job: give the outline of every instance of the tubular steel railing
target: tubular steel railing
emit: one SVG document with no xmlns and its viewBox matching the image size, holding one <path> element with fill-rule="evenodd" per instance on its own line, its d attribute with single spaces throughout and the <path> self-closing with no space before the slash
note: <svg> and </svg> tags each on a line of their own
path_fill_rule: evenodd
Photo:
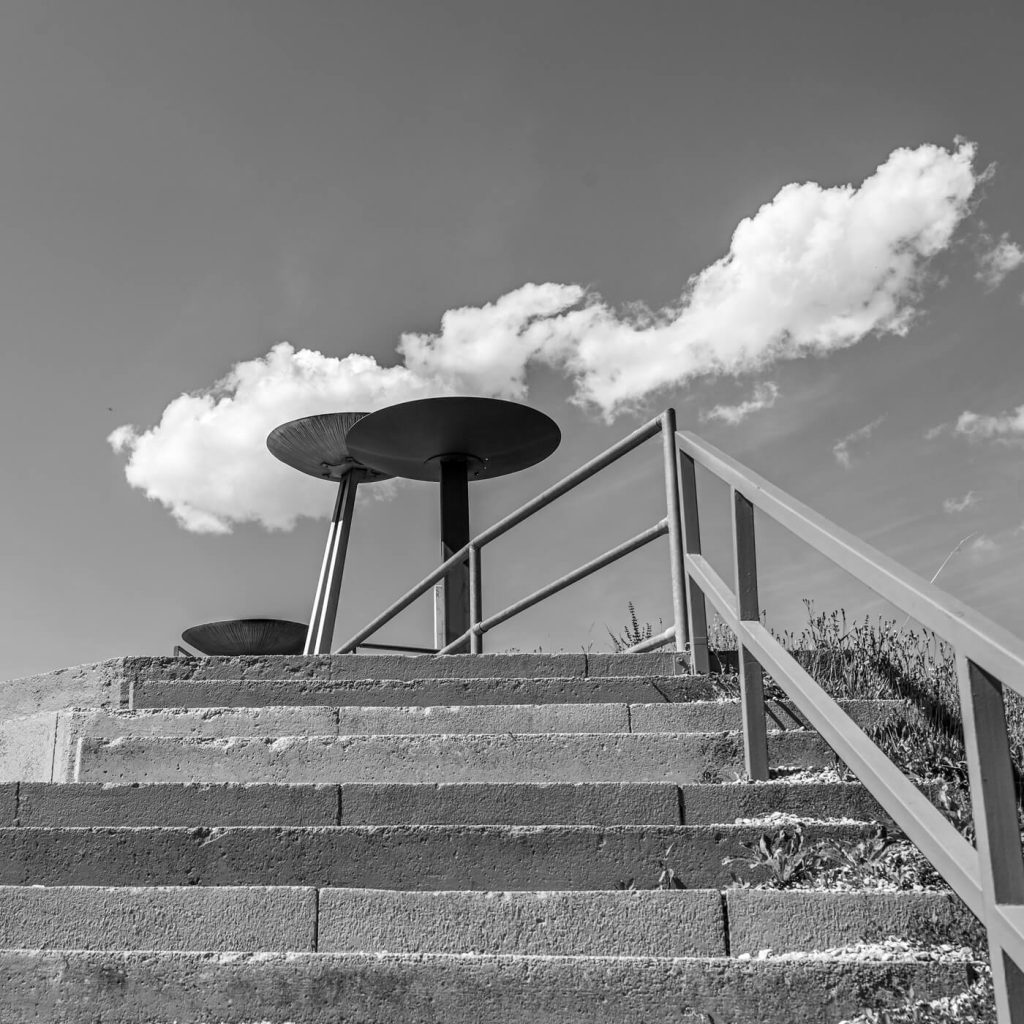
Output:
<svg viewBox="0 0 1024 1024">
<path fill-rule="evenodd" d="M 481 652 L 484 634 L 519 613 L 662 536 L 668 535 L 674 625 L 629 650 L 651 650 L 675 640 L 676 650 L 689 652 L 691 672 L 709 672 L 706 606 L 708 600 L 737 636 L 745 762 L 751 779 L 769 778 L 763 674 L 767 672 L 987 928 L 999 1024 L 1024 1024 L 1024 865 L 1003 698 L 1004 685 L 1024 695 L 1024 642 L 809 508 L 692 433 L 675 431 L 675 411 L 668 410 L 470 541 L 344 644 L 337 653 L 350 652 L 443 578 L 454 565 L 469 561 L 470 629 L 437 653 Z M 760 621 L 755 533 L 755 508 L 950 644 L 956 658 L 976 839 L 973 846 L 800 665 Z M 658 523 L 500 611 L 484 616 L 482 612 L 482 551 L 486 545 L 657 434 L 662 436 L 667 515 Z M 698 464 L 732 488 L 733 589 L 702 556 L 695 468 Z"/>
<path fill-rule="evenodd" d="M 480 534 L 446 560 L 340 647 L 336 653 L 348 653 L 367 646 L 366 640 L 437 583 L 455 566 L 469 560 L 470 628 L 436 653 L 449 654 L 468 648 L 472 654 L 482 652 L 484 635 L 507 620 L 625 556 L 668 534 L 674 625 L 630 648 L 631 652 L 651 650 L 675 641 L 677 651 L 687 650 L 687 618 L 683 588 L 681 523 L 675 442 L 675 411 L 667 410 Z M 484 618 L 482 608 L 482 554 L 484 547 L 611 464 L 660 433 L 661 434 L 667 515 L 651 527 L 503 609 Z"/>
<path fill-rule="evenodd" d="M 987 928 L 999 1024 L 1024 1024 L 1024 863 L 1003 697 L 1004 685 L 1024 695 L 1024 642 L 812 510 L 690 432 L 677 433 L 684 541 L 683 567 L 687 587 L 692 670 L 708 671 L 705 599 L 709 600 L 737 637 L 746 768 L 754 780 L 769 777 L 762 674 L 766 670 L 897 824 L 918 847 Z M 949 643 L 955 653 L 977 844 L 971 845 L 778 642 L 760 621 L 754 527 L 755 508 Z M 697 463 L 731 487 L 735 589 L 731 589 L 701 554 L 695 467 Z"/>
</svg>

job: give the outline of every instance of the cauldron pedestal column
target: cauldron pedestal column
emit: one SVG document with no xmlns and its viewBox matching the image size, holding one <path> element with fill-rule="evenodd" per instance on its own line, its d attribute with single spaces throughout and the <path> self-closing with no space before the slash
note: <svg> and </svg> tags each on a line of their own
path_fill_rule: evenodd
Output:
<svg viewBox="0 0 1024 1024">
<path fill-rule="evenodd" d="M 468 464 L 466 458 L 457 456 L 441 459 L 440 496 L 441 559 L 445 561 L 469 543 L 470 535 L 468 482 Z M 470 627 L 469 580 L 469 560 L 467 558 L 451 568 L 443 580 L 442 601 L 442 620 L 437 631 L 440 646 L 445 646 L 462 636 Z M 468 643 L 454 653 L 459 653 L 468 648 Z"/>
<path fill-rule="evenodd" d="M 440 397 L 398 404 L 371 413 L 353 425 L 347 438 L 348 451 L 363 467 L 397 477 L 440 482 L 441 554 L 445 561 L 470 542 L 468 481 L 492 478 L 521 470 L 540 462 L 556 449 L 561 436 L 557 425 L 543 413 L 518 403 L 482 397 Z M 469 556 L 446 571 L 440 604 L 442 623 L 435 623 L 441 649 L 469 632 L 472 614 L 479 620 L 479 578 L 473 590 L 478 607 L 470 609 L 470 561 Z M 459 647 L 460 653 L 477 647 L 468 637 Z M 472 567 L 479 573 L 478 556 Z"/>
</svg>

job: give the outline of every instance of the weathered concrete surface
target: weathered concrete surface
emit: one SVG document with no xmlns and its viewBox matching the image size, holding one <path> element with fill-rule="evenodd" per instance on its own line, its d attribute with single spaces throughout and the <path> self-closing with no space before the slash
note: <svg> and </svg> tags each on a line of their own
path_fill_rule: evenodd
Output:
<svg viewBox="0 0 1024 1024">
<path fill-rule="evenodd" d="M 57 722 L 57 712 L 41 712 L 0 721 L 0 781 L 5 782 L 24 780 L 41 781 L 50 781 L 53 775 Z"/>
<path fill-rule="evenodd" d="M 379 736 L 194 739 L 124 737 L 112 740 L 80 739 L 75 775 L 78 782 L 237 782 L 314 783 L 522 782 L 527 783 L 600 781 L 677 782 L 717 781 L 743 771 L 742 740 L 736 733 L 662 734 L 520 734 Z M 834 755 L 817 733 L 795 732 L 771 733 L 768 746 L 772 763 L 819 765 L 831 763 Z"/>
<path fill-rule="evenodd" d="M 48 784 L 21 784 L 16 815 L 18 824 L 25 827 L 156 826 L 208 827 L 241 825 L 312 826 L 338 824 L 339 792 L 335 785 L 286 786 L 225 784 L 221 785 L 192 784 L 188 785 L 160 784 L 143 786 L 90 784 L 74 785 Z"/>
<path fill-rule="evenodd" d="M 985 929 L 955 894 L 943 892 L 889 892 L 784 891 L 731 889 L 726 892 L 731 952 L 734 956 L 770 948 L 775 952 L 836 947 L 860 941 L 872 942 L 891 937 L 933 943 L 949 943 L 987 949 Z"/>
<path fill-rule="evenodd" d="M 853 818 L 865 821 L 886 820 L 867 790 L 857 783 L 793 784 L 783 782 L 754 785 L 648 783 L 480 784 L 351 784 L 340 787 L 333 785 L 215 784 L 156 784 L 137 785 L 24 783 L 17 802 L 15 784 L 0 785 L 0 825 L 19 824 L 26 827 L 292 825 L 456 825 L 460 824 L 563 825 L 668 824 L 711 825 L 780 812 L 820 818 Z"/>
<path fill-rule="evenodd" d="M 722 895 L 718 890 L 577 892 L 418 892 L 358 889 L 323 889 L 319 899 L 318 951 L 327 952 L 453 953 L 610 956 L 723 956 L 727 953 Z"/>
<path fill-rule="evenodd" d="M 145 676 L 132 684 L 131 708 L 151 708 L 233 706 L 255 707 L 293 705 L 357 706 L 500 705 L 529 704 L 656 702 L 715 698 L 718 687 L 706 678 L 689 676 L 559 677 L 542 676 L 526 678 L 477 677 L 452 677 L 412 679 L 335 679 L 302 676 L 282 679 L 255 679 L 242 682 L 231 679 L 166 679 Z"/>
<path fill-rule="evenodd" d="M 688 660 L 686 656 L 667 649 L 660 651 L 656 651 L 637 654 L 593 653 L 584 654 L 584 674 L 591 677 L 658 676 L 689 676 Z"/>
<path fill-rule="evenodd" d="M 671 783 L 457 784 L 349 784 L 341 787 L 341 822 L 347 825 L 489 824 L 530 825 L 681 824 L 679 790 Z"/>
<path fill-rule="evenodd" d="M 30 827 L 151 826 L 306 826 L 344 824 L 362 825 L 551 824 L 609 825 L 618 824 L 681 824 L 678 787 L 665 783 L 493 784 L 350 785 L 340 788 L 334 785 L 194 784 L 109 785 L 92 783 L 69 785 L 33 783 L 20 786 L 20 802 L 15 802 L 16 787 L 0 787 L 0 823 Z"/>
<path fill-rule="evenodd" d="M 588 732 L 629 732 L 629 715 L 626 703 L 572 704 L 379 707 L 288 706 L 284 707 L 183 708 L 110 711 L 69 711 L 60 713 L 74 737 L 109 738 L 124 736 L 216 737 L 358 735 L 394 735 L 427 733 L 464 734 L 498 732 Z"/>
<path fill-rule="evenodd" d="M 338 710 L 332 707 L 286 707 L 266 707 L 179 708 L 159 710 L 139 710 L 75 709 L 60 713 L 74 737 L 113 738 L 126 735 L 139 736 L 185 736 L 208 737 L 308 735 L 325 735 L 337 732 Z"/>
<path fill-rule="evenodd" d="M 699 701 L 674 703 L 634 704 L 629 707 L 631 731 L 636 733 L 653 732 L 711 732 L 740 730 L 741 724 L 739 699 L 735 700 Z M 862 728 L 867 729 L 902 713 L 904 703 L 896 700 L 841 700 L 838 705 Z M 792 703 L 769 701 L 767 705 L 767 725 L 770 730 L 808 729 L 810 725 Z"/>
<path fill-rule="evenodd" d="M 755 843 L 762 830 L 745 826 L 346 826 L 330 828 L 26 828 L 0 828 L 0 885 L 296 885 L 423 890 L 558 890 L 613 889 L 632 881 L 639 888 L 654 887 L 666 861 L 687 888 L 721 888 L 731 884 L 731 870 L 720 863 L 724 857 L 743 853 L 740 843 Z M 803 830 L 810 841 L 823 837 L 853 841 L 868 834 L 871 826 L 807 826 Z M 748 877 L 755 882 L 764 874 L 751 870 Z"/>
<path fill-rule="evenodd" d="M 316 933 L 317 901 L 315 889 L 282 886 L 210 888 L 186 887 L 0 887 L 0 948 L 51 948 L 97 950 L 178 950 L 313 951 Z"/>
<path fill-rule="evenodd" d="M 192 659 L 169 657 L 133 657 L 124 659 L 124 671 L 131 683 L 146 679 L 172 679 L 277 680 L 291 678 L 346 680 L 378 679 L 409 680 L 456 678 L 499 678 L 584 677 L 661 675 L 672 676 L 685 672 L 685 660 L 670 651 L 630 655 L 503 653 L 473 655 L 411 656 L 384 653 L 378 654 L 296 656 L 262 655 Z"/>
<path fill-rule="evenodd" d="M 572 704 L 552 704 L 534 705 L 466 705 L 460 706 L 339 708 L 337 731 L 339 735 L 436 734 L 471 734 L 504 732 L 521 733 L 607 733 L 629 732 L 629 716 L 626 703 Z"/>
<path fill-rule="evenodd" d="M 337 730 L 337 709 L 328 707 L 286 707 L 257 708 L 177 708 L 160 710 L 96 709 L 72 709 L 58 713 L 57 738 L 54 760 L 53 781 L 73 781 L 78 740 L 83 737 L 112 739 L 121 736 L 151 737 L 155 736 L 198 737 L 311 735 L 335 734 Z"/>
<path fill-rule="evenodd" d="M 859 783 L 792 783 L 780 781 L 767 783 L 726 785 L 718 784 L 683 784 L 679 788 L 683 824 L 709 824 L 733 822 L 738 818 L 752 818 L 780 812 L 815 818 L 852 818 L 865 821 L 889 821 L 868 790 Z"/>
<path fill-rule="evenodd" d="M 741 1024 L 834 1024 L 865 1009 L 900 1005 L 912 990 L 919 999 L 959 992 L 968 985 L 964 966 L 929 963 L 855 963 L 633 958 L 572 958 L 415 955 L 131 953 L 125 954 L 56 951 L 0 953 L 0 1019 L 75 1024 L 127 1024 L 141 1021 L 233 1024 L 296 1021 L 308 1024 L 445 1024 L 687 1024 Z"/>
<path fill-rule="evenodd" d="M 5 827 L 14 824 L 17 815 L 18 797 L 19 786 L 14 783 L 0 783 L 0 827 Z"/>
<path fill-rule="evenodd" d="M 0 681 L 0 720 L 76 706 L 99 707 L 114 707 L 127 705 L 128 687 L 125 664 L 132 659 L 119 658 L 105 661 L 64 668 L 23 678 Z"/>
<path fill-rule="evenodd" d="M 70 775 L 56 766 L 73 764 L 79 737 L 110 739 L 120 737 L 276 737 L 289 736 L 518 733 L 705 732 L 739 731 L 740 725 L 739 701 L 697 701 L 678 703 L 637 704 L 611 703 L 478 704 L 433 706 L 357 706 L 211 707 L 132 710 L 76 709 L 58 712 L 55 782 L 70 780 Z M 844 701 L 839 704 L 863 727 L 869 727 L 902 709 L 898 701 Z M 793 708 L 770 703 L 769 729 L 806 729 L 807 724 Z"/>
</svg>

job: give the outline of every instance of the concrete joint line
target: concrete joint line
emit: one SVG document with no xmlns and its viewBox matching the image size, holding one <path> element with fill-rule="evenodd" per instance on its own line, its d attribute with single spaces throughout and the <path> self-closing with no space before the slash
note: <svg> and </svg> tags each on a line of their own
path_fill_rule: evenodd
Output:
<svg viewBox="0 0 1024 1024">
<path fill-rule="evenodd" d="M 722 918 L 724 933 L 723 938 L 725 953 L 727 957 L 731 956 L 731 931 L 729 915 L 729 908 L 727 894 L 724 890 L 720 892 Z"/>
</svg>

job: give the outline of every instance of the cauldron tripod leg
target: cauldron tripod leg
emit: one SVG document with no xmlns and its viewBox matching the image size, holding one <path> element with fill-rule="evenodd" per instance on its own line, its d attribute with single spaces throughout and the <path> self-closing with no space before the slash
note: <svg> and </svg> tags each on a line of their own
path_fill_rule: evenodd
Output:
<svg viewBox="0 0 1024 1024">
<path fill-rule="evenodd" d="M 357 488 L 364 475 L 358 468 L 347 473 L 342 477 L 330 526 L 303 654 L 330 653 L 337 614 L 341 587 Z"/>
</svg>

